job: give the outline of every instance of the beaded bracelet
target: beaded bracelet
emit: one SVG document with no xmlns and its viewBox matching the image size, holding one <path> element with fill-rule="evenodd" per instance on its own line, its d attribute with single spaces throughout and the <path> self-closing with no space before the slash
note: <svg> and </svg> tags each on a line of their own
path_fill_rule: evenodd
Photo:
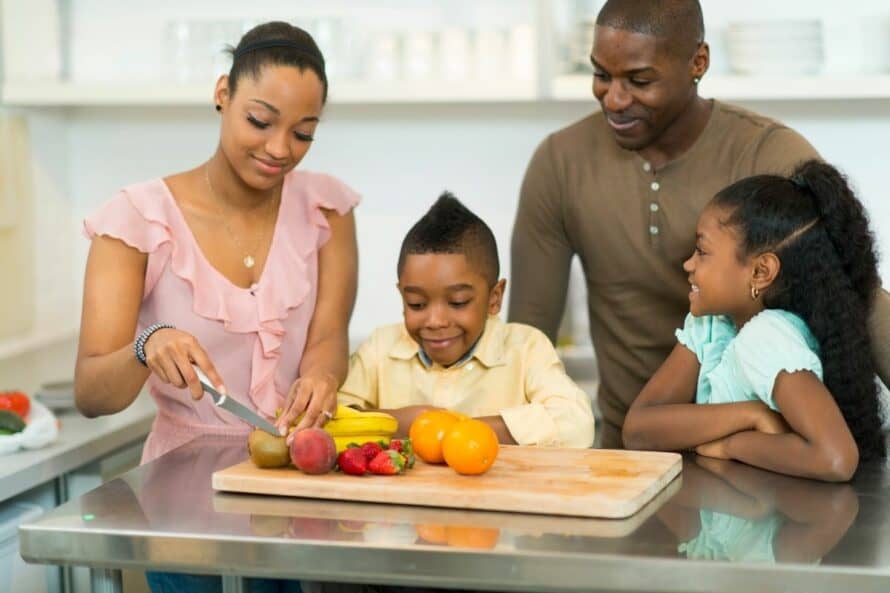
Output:
<svg viewBox="0 0 890 593">
<path fill-rule="evenodd" d="M 161 329 L 176 329 L 173 325 L 162 323 L 156 323 L 144 329 L 138 336 L 134 342 L 133 348 L 136 358 L 143 366 L 147 366 L 144 348 L 146 342 L 155 332 Z"/>
</svg>

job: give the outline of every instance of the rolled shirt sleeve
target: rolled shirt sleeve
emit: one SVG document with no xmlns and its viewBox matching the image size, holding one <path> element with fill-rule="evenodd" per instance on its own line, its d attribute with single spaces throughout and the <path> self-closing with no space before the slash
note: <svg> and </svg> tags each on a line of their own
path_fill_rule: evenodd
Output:
<svg viewBox="0 0 890 593">
<path fill-rule="evenodd" d="M 589 396 L 569 378 L 554 348 L 543 333 L 535 331 L 529 339 L 527 359 L 526 396 L 529 403 L 501 410 L 500 414 L 514 439 L 521 445 L 534 445 L 585 448 L 592 446 L 594 439 L 595 425 Z"/>
</svg>

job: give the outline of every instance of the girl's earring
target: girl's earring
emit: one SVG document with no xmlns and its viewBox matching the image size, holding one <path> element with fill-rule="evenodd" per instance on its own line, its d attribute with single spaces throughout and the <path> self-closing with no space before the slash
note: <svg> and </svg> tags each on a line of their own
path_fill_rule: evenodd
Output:
<svg viewBox="0 0 890 593">
<path fill-rule="evenodd" d="M 215 107 L 215 108 L 217 112 L 221 112 L 222 110 L 222 106 L 220 104 L 216 104 Z"/>
<path fill-rule="evenodd" d="M 760 294 L 760 290 L 755 286 L 752 283 L 751 287 L 750 294 L 752 300 L 757 300 Z"/>
<path fill-rule="evenodd" d="M 693 80 L 694 84 L 698 85 L 701 79 L 700 77 L 694 77 Z"/>
</svg>

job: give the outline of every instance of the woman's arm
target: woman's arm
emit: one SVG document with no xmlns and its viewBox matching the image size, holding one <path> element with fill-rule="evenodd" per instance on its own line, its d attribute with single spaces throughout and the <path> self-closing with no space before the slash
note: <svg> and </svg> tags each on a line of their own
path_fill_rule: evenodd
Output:
<svg viewBox="0 0 890 593">
<path fill-rule="evenodd" d="M 773 394 L 776 403 L 793 432 L 784 434 L 768 434 L 752 431 L 739 432 L 719 443 L 706 445 L 701 448 L 703 454 L 719 454 L 721 448 L 726 456 L 759 467 L 786 474 L 829 481 L 848 481 L 858 466 L 858 449 L 850 430 L 831 394 L 820 380 L 810 371 L 789 372 L 783 371 L 776 378 Z"/>
<path fill-rule="evenodd" d="M 348 367 L 348 325 L 356 297 L 357 285 L 358 257 L 354 217 L 352 212 L 340 215 L 334 211 L 324 211 L 332 232 L 330 239 L 319 251 L 318 272 L 318 290 L 315 309 L 310 323 L 306 344 L 300 366 L 299 378 L 291 387 L 281 415 L 277 422 L 279 427 L 289 426 L 302 411 L 307 412 L 298 424 L 297 429 L 323 425 L 326 420 L 323 410 L 333 413 L 336 408 L 337 390 L 346 378 Z"/>
<path fill-rule="evenodd" d="M 87 417 L 92 417 L 115 413 L 124 409 L 133 402 L 150 374 L 150 370 L 139 363 L 133 354 L 132 347 L 143 291 L 147 255 L 119 240 L 104 236 L 97 236 L 92 240 L 86 267 L 81 327 L 75 370 L 75 399 L 78 410 Z"/>
<path fill-rule="evenodd" d="M 136 358 L 132 348 L 143 294 L 147 255 L 117 239 L 97 235 L 92 242 L 87 262 L 80 338 L 75 371 L 75 401 L 80 412 L 88 417 L 112 414 L 125 409 L 136 397 L 150 374 L 154 372 L 160 380 L 179 388 L 189 388 L 194 399 L 202 398 L 203 389 L 191 365 L 199 365 L 219 390 L 226 391 L 221 378 L 204 350 L 192 335 L 175 329 L 157 330 L 144 345 L 147 366 L 143 366 Z"/>
<path fill-rule="evenodd" d="M 671 450 L 684 450 L 746 430 L 761 430 L 767 432 L 780 432 L 784 430 L 780 416 L 758 401 L 736 403 L 699 405 L 693 402 L 695 395 L 700 365 L 695 354 L 679 343 L 634 401 L 625 419 L 622 434 L 625 446 L 630 449 Z"/>
</svg>

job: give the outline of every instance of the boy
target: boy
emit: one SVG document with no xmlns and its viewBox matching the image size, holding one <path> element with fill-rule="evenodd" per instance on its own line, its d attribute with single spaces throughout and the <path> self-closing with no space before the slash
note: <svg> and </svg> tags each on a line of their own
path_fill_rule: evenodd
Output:
<svg viewBox="0 0 890 593">
<path fill-rule="evenodd" d="M 594 422 L 589 397 L 567 376 L 553 346 L 543 333 L 527 325 L 502 322 L 498 317 L 507 280 L 499 277 L 499 261 L 495 238 L 487 225 L 446 191 L 408 233 L 403 242 L 398 261 L 398 286 L 403 302 L 404 323 L 378 328 L 351 357 L 349 374 L 339 393 L 340 404 L 384 410 L 398 419 L 400 434 L 406 434 L 415 417 L 425 409 L 442 408 L 457 411 L 484 421 L 494 429 L 501 443 L 544 446 L 591 447 L 594 436 Z"/>
</svg>

